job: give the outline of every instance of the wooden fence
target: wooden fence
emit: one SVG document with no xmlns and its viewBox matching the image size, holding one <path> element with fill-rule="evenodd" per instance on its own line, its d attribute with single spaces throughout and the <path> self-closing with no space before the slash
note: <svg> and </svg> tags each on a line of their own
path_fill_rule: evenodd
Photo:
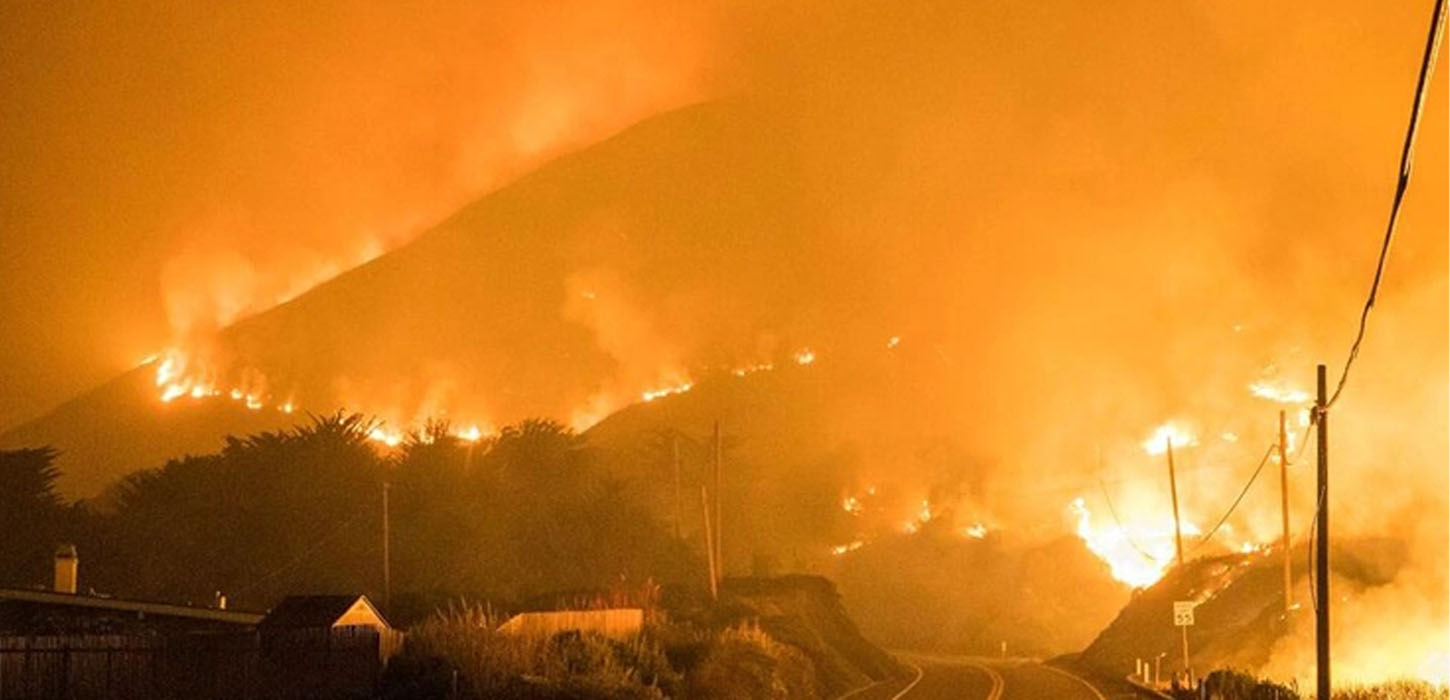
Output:
<svg viewBox="0 0 1450 700">
<path fill-rule="evenodd" d="M 261 636 L 257 632 L 196 633 L 176 635 L 95 635 L 0 637 L 0 700 L 104 700 L 128 698 L 184 699 L 299 698 L 364 698 L 372 695 L 385 662 L 401 646 L 401 633 L 363 628 L 342 628 Z"/>
</svg>

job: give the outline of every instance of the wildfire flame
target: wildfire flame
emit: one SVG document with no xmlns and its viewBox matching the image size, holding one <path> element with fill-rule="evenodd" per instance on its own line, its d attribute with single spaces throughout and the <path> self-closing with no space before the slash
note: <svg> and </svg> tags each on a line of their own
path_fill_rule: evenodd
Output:
<svg viewBox="0 0 1450 700">
<path fill-rule="evenodd" d="M 642 392 L 641 397 L 642 401 L 647 402 L 651 402 L 659 398 L 683 393 L 687 392 L 693 388 L 693 382 L 687 381 L 680 384 Z"/>
<path fill-rule="evenodd" d="M 403 432 L 386 430 L 382 426 L 371 428 L 368 434 L 369 439 L 385 445 L 390 448 L 395 447 L 401 444 L 404 438 Z"/>
<path fill-rule="evenodd" d="M 1195 435 L 1185 429 L 1171 423 L 1166 423 L 1157 428 L 1149 438 L 1142 443 L 1143 448 L 1150 456 L 1163 455 L 1167 450 L 1167 445 L 1170 440 L 1174 448 L 1197 445 L 1198 441 Z"/>
<path fill-rule="evenodd" d="M 774 365 L 771 363 L 757 363 L 731 369 L 731 374 L 737 377 L 744 377 L 757 372 L 774 370 Z"/>
<path fill-rule="evenodd" d="M 1079 497 L 1068 506 L 1077 519 L 1077 534 L 1092 552 L 1109 565 L 1113 578 L 1136 588 L 1146 587 L 1158 581 L 1176 557 L 1175 533 L 1171 516 L 1167 517 L 1166 522 L 1150 523 L 1132 523 L 1122 526 L 1096 527 L 1083 498 Z M 1200 528 L 1186 521 L 1182 523 L 1183 536 L 1196 536 L 1201 534 Z"/>
<path fill-rule="evenodd" d="M 1296 389 L 1283 384 L 1257 381 L 1249 385 L 1249 391 L 1255 396 L 1279 403 L 1292 404 L 1303 404 L 1311 401 L 1311 395 L 1306 391 Z"/>
</svg>

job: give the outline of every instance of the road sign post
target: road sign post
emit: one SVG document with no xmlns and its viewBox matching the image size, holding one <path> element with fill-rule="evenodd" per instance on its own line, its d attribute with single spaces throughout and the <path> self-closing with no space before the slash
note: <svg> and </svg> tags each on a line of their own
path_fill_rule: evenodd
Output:
<svg viewBox="0 0 1450 700">
<path fill-rule="evenodd" d="M 1195 604 L 1190 601 L 1174 601 L 1173 608 L 1174 625 L 1178 627 L 1186 627 L 1194 625 L 1194 610 Z"/>
<path fill-rule="evenodd" d="M 1194 613 L 1195 603 L 1191 601 L 1174 601 L 1173 606 L 1174 625 L 1180 628 L 1181 633 L 1184 670 L 1190 683 L 1192 682 L 1190 667 L 1187 631 L 1188 627 L 1194 624 Z"/>
</svg>

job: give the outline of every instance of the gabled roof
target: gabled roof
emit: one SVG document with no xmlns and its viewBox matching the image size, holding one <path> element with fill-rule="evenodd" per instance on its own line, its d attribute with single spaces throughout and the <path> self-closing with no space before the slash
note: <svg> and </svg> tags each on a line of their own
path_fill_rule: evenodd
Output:
<svg viewBox="0 0 1450 700">
<path fill-rule="evenodd" d="M 128 600 L 45 591 L 0 588 L 0 601 L 11 601 L 91 609 L 143 613 L 150 615 L 231 623 L 243 625 L 257 625 L 264 617 L 256 613 L 192 607 L 171 604 Z"/>
<path fill-rule="evenodd" d="M 364 617 L 374 617 L 385 627 L 388 623 L 364 595 L 307 595 L 303 596 L 289 596 L 268 612 L 258 627 L 276 629 L 326 628 L 334 625 L 356 607 L 361 607 Z"/>
</svg>

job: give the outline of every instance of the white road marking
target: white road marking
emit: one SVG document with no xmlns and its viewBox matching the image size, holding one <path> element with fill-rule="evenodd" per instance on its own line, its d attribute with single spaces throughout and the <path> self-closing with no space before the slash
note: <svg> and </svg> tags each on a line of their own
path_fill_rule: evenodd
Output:
<svg viewBox="0 0 1450 700">
<path fill-rule="evenodd" d="M 837 697 L 836 700 L 846 700 L 854 696 L 875 688 L 891 681 L 889 680 L 878 681 L 856 688 Z"/>
<path fill-rule="evenodd" d="M 1041 667 L 1049 670 L 1076 681 L 1085 687 L 1099 700 L 1106 700 L 1105 696 L 1096 688 L 1084 679 L 1068 671 L 1046 664 L 1040 664 Z"/>
<path fill-rule="evenodd" d="M 986 664 L 973 661 L 967 661 L 965 665 L 979 670 L 986 674 L 993 685 L 986 699 L 987 700 L 1000 700 L 1005 688 L 1005 681 L 998 671 Z"/>
<path fill-rule="evenodd" d="M 923 669 L 919 666 L 908 661 L 902 660 L 916 671 L 916 677 L 901 691 L 892 697 L 890 700 L 898 700 L 909 693 L 922 679 L 924 675 Z"/>
</svg>

